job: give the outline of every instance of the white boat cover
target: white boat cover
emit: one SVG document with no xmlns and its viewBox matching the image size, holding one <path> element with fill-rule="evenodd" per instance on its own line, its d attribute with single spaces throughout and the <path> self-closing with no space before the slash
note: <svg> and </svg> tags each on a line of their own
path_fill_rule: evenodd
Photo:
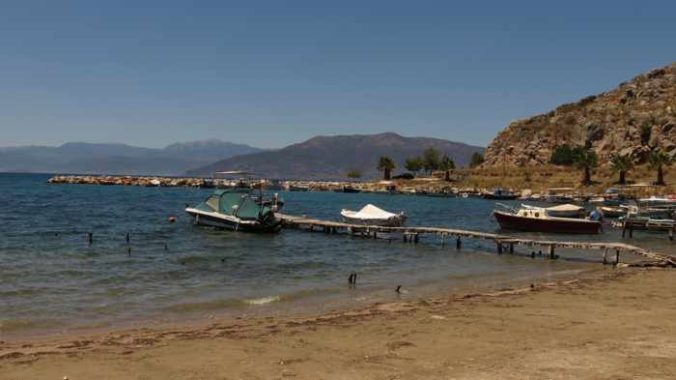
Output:
<svg viewBox="0 0 676 380">
<path fill-rule="evenodd" d="M 371 204 L 367 204 L 358 212 L 346 210 L 342 210 L 341 214 L 346 217 L 365 220 L 373 220 L 371 219 L 386 220 L 394 217 L 398 217 L 399 215 L 381 209 Z"/>
<path fill-rule="evenodd" d="M 559 205 L 546 208 L 548 211 L 567 212 L 572 212 L 584 210 L 584 207 L 582 207 L 572 204 L 561 204 L 563 205 Z"/>
</svg>

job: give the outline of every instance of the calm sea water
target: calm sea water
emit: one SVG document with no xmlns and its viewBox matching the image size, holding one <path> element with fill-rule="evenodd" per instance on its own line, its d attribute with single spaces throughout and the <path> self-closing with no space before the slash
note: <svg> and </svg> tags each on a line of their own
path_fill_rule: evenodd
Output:
<svg viewBox="0 0 676 380">
<path fill-rule="evenodd" d="M 196 204 L 210 194 L 208 190 L 184 188 L 153 188 L 46 184 L 47 175 L 0 174 L 0 331 L 4 337 L 48 331 L 53 332 L 85 327 L 105 327 L 127 324 L 200 318 L 218 314 L 250 315 L 260 313 L 319 311 L 335 307 L 396 298 L 393 288 L 401 284 L 413 297 L 463 289 L 499 286 L 512 282 L 546 278 L 587 269 L 595 265 L 584 261 L 589 255 L 574 251 L 560 252 L 566 260 L 531 259 L 522 255 L 496 255 L 494 246 L 488 242 L 464 241 L 462 251 L 456 251 L 454 244 L 444 246 L 435 238 L 428 238 L 416 245 L 288 230 L 276 235 L 260 235 L 221 231 L 195 226 L 183 211 L 186 203 Z M 286 201 L 285 212 L 337 220 L 341 208 L 357 209 L 369 202 L 392 211 L 406 210 L 411 225 L 445 226 L 494 232 L 499 228 L 491 216 L 493 202 L 477 199 L 434 198 L 394 195 L 299 192 L 281 194 Z M 632 242 L 667 252 L 674 249 L 664 236 L 639 234 Z M 357 289 L 347 288 L 347 277 L 353 270 L 359 273 Z M 619 232 L 608 231 L 595 239 L 616 240 Z M 94 242 L 89 246 L 86 237 L 87 232 L 93 232 Z M 590 237 L 554 236 L 559 239 L 586 239 Z M 179 220 L 172 224 L 166 220 L 174 214 Z M 131 239 L 130 245 L 125 241 L 128 232 Z"/>
</svg>

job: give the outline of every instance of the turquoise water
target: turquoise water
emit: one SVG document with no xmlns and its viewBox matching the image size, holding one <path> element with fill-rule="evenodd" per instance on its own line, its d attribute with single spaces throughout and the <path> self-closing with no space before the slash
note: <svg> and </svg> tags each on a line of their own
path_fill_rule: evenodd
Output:
<svg viewBox="0 0 676 380">
<path fill-rule="evenodd" d="M 195 226 L 183 211 L 186 203 L 195 205 L 211 192 L 201 189 L 71 185 L 48 185 L 46 175 L 0 174 L 0 327 L 4 337 L 44 331 L 54 332 L 83 327 L 99 327 L 207 317 L 220 314 L 247 315 L 262 313 L 321 311 L 341 306 L 393 299 L 395 286 L 401 284 L 412 297 L 456 290 L 540 279 L 590 268 L 589 255 L 578 252 L 560 252 L 565 260 L 530 259 L 525 251 L 515 255 L 498 255 L 490 242 L 464 241 L 462 251 L 456 251 L 454 244 L 443 246 L 437 238 L 426 238 L 418 245 L 287 230 L 275 235 L 260 235 L 221 231 Z M 285 213 L 337 220 L 341 208 L 357 209 L 369 202 L 392 211 L 407 211 L 410 225 L 445 226 L 494 232 L 499 228 L 491 216 L 493 202 L 477 199 L 436 198 L 395 195 L 301 192 L 280 194 L 286 200 Z M 664 250 L 674 250 L 664 236 L 640 235 L 632 242 Z M 354 290 L 347 287 L 347 276 L 354 271 L 358 273 L 358 286 Z M 615 230 L 593 239 L 615 240 L 619 236 Z M 554 236 L 559 239 L 586 239 L 590 237 Z M 88 232 L 93 232 L 93 245 L 85 239 Z M 178 216 L 177 223 L 168 223 L 168 216 Z"/>
</svg>

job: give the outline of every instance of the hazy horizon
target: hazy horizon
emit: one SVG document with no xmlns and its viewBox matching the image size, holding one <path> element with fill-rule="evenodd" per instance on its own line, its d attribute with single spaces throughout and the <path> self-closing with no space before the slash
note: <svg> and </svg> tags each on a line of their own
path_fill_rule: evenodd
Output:
<svg viewBox="0 0 676 380">
<path fill-rule="evenodd" d="M 453 3 L 438 1 L 414 3 L 399 1 L 343 2 L 326 5 L 303 0 L 290 3 L 255 1 L 240 5 L 209 0 L 196 5 L 173 0 L 109 3 L 78 1 L 55 3 L 29 0 L 3 3 L 0 72 L 4 92 L 0 93 L 0 146 L 57 146 L 67 142 L 118 143 L 159 149 L 173 143 L 215 139 L 269 149 L 279 148 L 318 135 L 374 134 L 390 131 L 405 135 L 433 137 L 485 147 L 510 121 L 549 111 L 559 105 L 611 89 L 641 73 L 674 62 L 672 44 L 676 37 L 676 3 L 665 1 L 642 2 L 618 1 L 611 6 L 578 1 L 552 4 L 526 0 L 518 7 L 502 2 Z"/>
<path fill-rule="evenodd" d="M 0 145 L 0 148 L 42 147 L 56 148 L 66 144 L 98 144 L 127 145 L 132 147 L 156 149 L 163 149 L 175 144 L 205 143 L 212 142 L 230 143 L 240 145 L 247 145 L 256 148 L 267 149 L 271 150 L 280 149 L 295 144 L 304 142 L 315 137 L 325 137 L 344 136 L 347 134 L 327 134 L 325 135 L 318 135 L 303 137 L 300 140 L 281 146 L 265 148 L 235 141 L 230 141 L 218 138 L 205 139 L 201 140 L 183 141 L 176 141 L 160 146 L 148 146 L 131 143 L 122 142 L 106 141 L 95 142 L 89 141 L 67 141 L 63 143 L 52 145 L 31 144 L 25 145 Z M 390 131 L 385 131 L 371 134 L 354 133 L 348 135 L 371 135 L 391 133 L 395 133 L 403 137 L 410 138 L 439 138 L 434 136 L 411 135 Z M 485 148 L 486 146 L 471 144 L 461 141 L 457 141 L 446 139 L 442 139 L 453 142 L 465 144 L 476 147 Z"/>
</svg>

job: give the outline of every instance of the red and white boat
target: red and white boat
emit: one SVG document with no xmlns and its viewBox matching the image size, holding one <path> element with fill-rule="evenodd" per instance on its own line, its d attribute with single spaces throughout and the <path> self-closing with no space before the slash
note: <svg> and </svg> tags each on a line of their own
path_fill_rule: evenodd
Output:
<svg viewBox="0 0 676 380">
<path fill-rule="evenodd" d="M 599 234 L 602 230 L 602 223 L 598 220 L 594 220 L 553 216 L 549 215 L 546 208 L 531 207 L 523 207 L 517 210 L 504 206 L 505 210 L 494 210 L 493 214 L 500 225 L 502 229 L 537 232 L 576 234 Z"/>
</svg>

